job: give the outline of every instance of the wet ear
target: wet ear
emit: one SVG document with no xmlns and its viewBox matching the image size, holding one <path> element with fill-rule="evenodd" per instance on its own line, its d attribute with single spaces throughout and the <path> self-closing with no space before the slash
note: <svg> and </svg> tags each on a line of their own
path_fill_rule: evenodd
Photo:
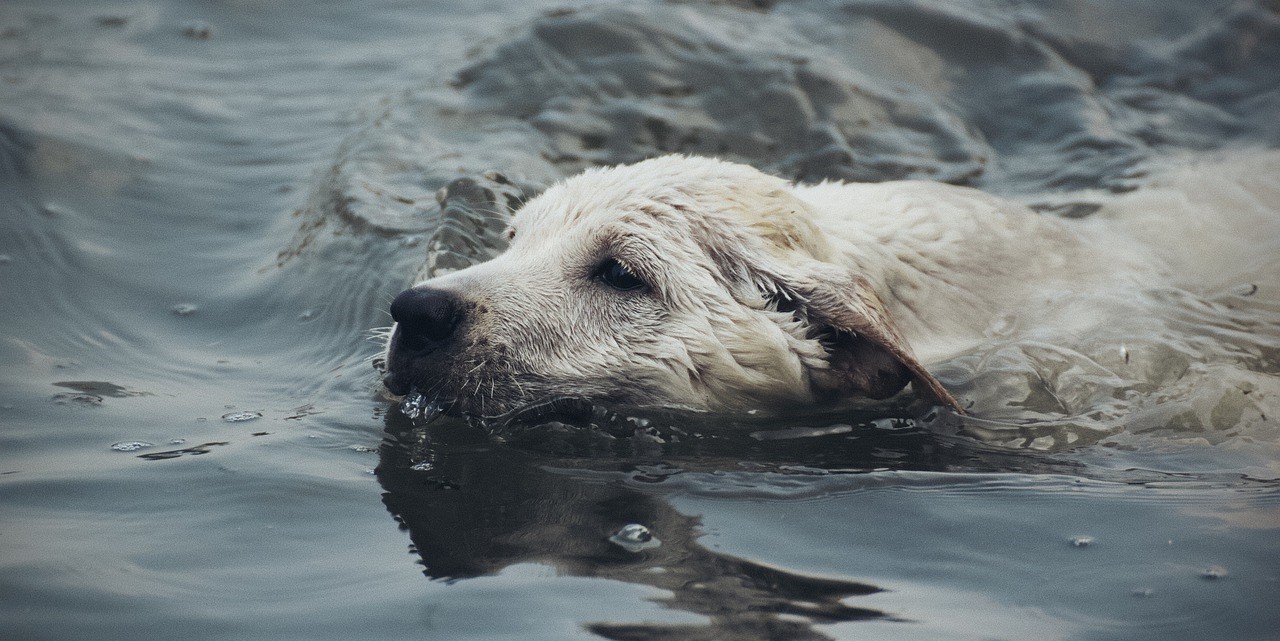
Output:
<svg viewBox="0 0 1280 641">
<path fill-rule="evenodd" d="M 831 266 L 823 266 L 788 284 L 795 295 L 798 314 L 810 324 L 812 331 L 822 338 L 830 353 L 829 369 L 812 371 L 811 380 L 816 392 L 840 396 L 859 395 L 877 399 L 890 397 L 912 382 L 917 394 L 964 413 L 959 403 L 915 357 L 910 347 L 890 317 L 887 309 L 865 278 Z"/>
</svg>

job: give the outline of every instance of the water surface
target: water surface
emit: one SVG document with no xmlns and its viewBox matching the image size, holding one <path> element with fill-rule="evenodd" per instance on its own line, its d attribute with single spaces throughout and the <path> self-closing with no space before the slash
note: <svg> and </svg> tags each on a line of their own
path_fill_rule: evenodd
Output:
<svg viewBox="0 0 1280 641">
<path fill-rule="evenodd" d="M 1083 296 L 1103 331 L 1039 334 L 1012 323 L 985 347 L 938 365 L 940 377 L 977 406 L 965 422 L 909 404 L 784 418 L 596 415 L 487 433 L 452 417 L 416 426 L 381 395 L 372 362 L 390 298 L 419 275 L 466 265 L 499 249 L 490 214 L 581 168 L 673 152 L 716 154 L 798 180 L 927 178 L 981 187 L 1058 217 L 1129 212 L 1153 216 L 1151 234 L 1195 250 L 1211 237 L 1192 212 L 1226 212 L 1227 223 L 1275 213 L 1280 132 L 1280 18 L 1272 2 L 961 2 L 924 6 L 872 2 L 336 3 L 300 8 L 269 3 L 47 3 L 16 1 L 0 5 L 0 637 L 10 638 L 883 639 L 1273 639 L 1280 628 L 1280 282 L 1274 237 L 1244 223 L 1179 283 Z M 628 548 L 615 533 L 641 524 L 652 537 Z"/>
</svg>

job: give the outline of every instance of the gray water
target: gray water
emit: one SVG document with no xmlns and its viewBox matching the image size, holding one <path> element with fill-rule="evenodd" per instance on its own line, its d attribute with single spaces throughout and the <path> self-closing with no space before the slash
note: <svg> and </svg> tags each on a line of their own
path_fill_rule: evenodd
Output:
<svg viewBox="0 0 1280 641">
<path fill-rule="evenodd" d="M 1280 639 L 1280 262 L 1269 234 L 1245 229 L 1237 250 L 1204 267 L 1200 285 L 1094 293 L 1087 299 L 1106 327 L 1086 334 L 995 333 L 990 345 L 937 366 L 942 380 L 975 405 L 974 419 L 957 420 L 907 403 L 778 419 L 595 412 L 562 422 L 536 417 L 486 429 L 449 416 L 418 426 L 382 394 L 373 365 L 390 297 L 419 276 L 467 265 L 499 250 L 492 213 L 581 168 L 673 152 L 716 154 L 798 180 L 926 178 L 973 185 L 1058 216 L 1085 217 L 1118 208 L 1160 215 L 1169 201 L 1223 209 L 1225 185 L 1253 171 L 1256 210 L 1276 212 L 1274 166 L 1280 134 L 1280 18 L 1273 2 L 958 2 L 942 5 L 869 2 L 338 2 L 300 7 L 285 3 L 52 3 L 9 0 L 0 11 L 0 639 L 393 639 Z M 1194 222 L 1171 214 L 1151 231 L 1203 243 Z M 1183 198 L 1159 201 L 1156 184 L 1183 190 Z M 636 523 L 651 536 L 628 539 L 616 533 Z"/>
</svg>

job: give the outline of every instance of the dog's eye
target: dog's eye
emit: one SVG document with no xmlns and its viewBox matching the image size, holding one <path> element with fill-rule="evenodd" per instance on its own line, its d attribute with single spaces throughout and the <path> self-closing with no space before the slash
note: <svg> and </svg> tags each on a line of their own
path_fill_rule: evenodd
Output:
<svg viewBox="0 0 1280 641">
<path fill-rule="evenodd" d="M 630 291 L 644 287 L 646 283 L 628 270 L 628 269 L 615 259 L 610 258 L 604 261 L 596 270 L 596 277 L 609 286 L 620 291 Z"/>
</svg>

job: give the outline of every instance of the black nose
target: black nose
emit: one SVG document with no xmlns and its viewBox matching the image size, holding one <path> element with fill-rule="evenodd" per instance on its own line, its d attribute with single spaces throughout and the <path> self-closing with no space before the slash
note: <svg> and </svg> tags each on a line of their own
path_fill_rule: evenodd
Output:
<svg viewBox="0 0 1280 641">
<path fill-rule="evenodd" d="M 463 317 L 461 306 L 456 295 L 443 290 L 431 288 L 416 288 L 403 291 L 392 302 L 390 309 L 391 316 L 398 324 L 403 344 L 410 349 L 426 349 L 449 338 Z"/>
</svg>

